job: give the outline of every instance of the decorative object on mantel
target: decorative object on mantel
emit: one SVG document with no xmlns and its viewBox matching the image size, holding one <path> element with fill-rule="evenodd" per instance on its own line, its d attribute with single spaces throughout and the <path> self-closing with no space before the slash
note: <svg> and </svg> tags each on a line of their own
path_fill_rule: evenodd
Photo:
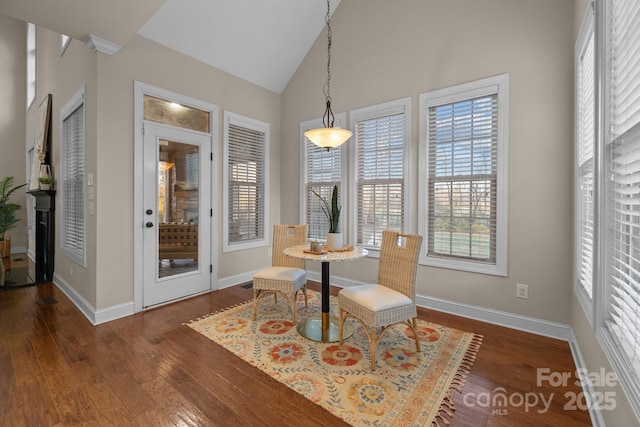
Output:
<svg viewBox="0 0 640 427">
<path fill-rule="evenodd" d="M 307 339 L 298 333 L 295 325 L 288 317 L 288 302 L 279 297 L 276 309 L 271 299 L 262 299 L 259 321 L 253 321 L 251 303 L 240 304 L 190 322 L 187 326 L 218 344 L 253 367 L 257 368 L 353 426 L 442 426 L 450 424 L 454 409 L 452 392 L 461 393 L 482 342 L 482 336 L 418 319 L 418 334 L 422 344 L 420 353 L 416 352 L 411 328 L 395 325 L 385 336 L 385 350 L 378 359 L 379 369 L 372 373 L 369 366 L 369 343 L 362 328 L 357 328 L 353 336 L 341 346 L 336 343 L 323 343 Z M 320 314 L 320 293 L 308 290 L 309 307 L 297 304 L 298 319 Z M 331 295 L 332 307 L 336 307 L 336 297 Z"/>
<path fill-rule="evenodd" d="M 338 186 L 334 185 L 332 193 L 331 205 L 327 200 L 314 190 L 312 190 L 313 194 L 321 200 L 321 209 L 329 221 L 329 231 L 327 235 L 327 239 L 326 246 L 330 249 L 337 249 L 342 248 L 343 244 L 342 234 L 339 229 L 339 220 L 341 211 L 341 207 L 338 203 Z"/>
<path fill-rule="evenodd" d="M 46 164 L 40 164 L 40 172 L 38 180 L 39 184 L 39 190 L 50 190 L 52 187 L 53 179 L 51 173 L 50 166 Z"/>
<path fill-rule="evenodd" d="M 6 235 L 7 231 L 15 226 L 20 219 L 16 218 L 15 211 L 22 207 L 18 204 L 9 202 L 10 196 L 17 190 L 27 185 L 26 183 L 18 185 L 14 185 L 14 176 L 7 176 L 0 183 L 0 257 L 8 257 L 11 253 L 11 243 L 10 236 Z"/>
<path fill-rule="evenodd" d="M 31 177 L 29 185 L 29 190 L 31 191 L 40 189 L 40 183 L 38 179 L 41 175 L 41 165 L 46 164 L 48 160 L 48 152 L 50 133 L 51 111 L 51 105 L 52 95 L 48 94 L 38 108 L 34 141 L 34 153 L 31 171 Z"/>
<path fill-rule="evenodd" d="M 327 27 L 327 36 L 328 40 L 327 47 L 327 79 L 324 86 L 323 91 L 325 95 L 326 109 L 323 118 L 323 128 L 310 129 L 304 133 L 305 137 L 318 146 L 327 149 L 338 147 L 344 143 L 352 136 L 352 132 L 346 129 L 338 128 L 334 127 L 334 115 L 331 109 L 330 83 L 331 75 L 330 69 L 331 57 L 332 34 L 330 24 L 330 1 L 327 0 L 327 13 L 325 19 Z"/>
</svg>

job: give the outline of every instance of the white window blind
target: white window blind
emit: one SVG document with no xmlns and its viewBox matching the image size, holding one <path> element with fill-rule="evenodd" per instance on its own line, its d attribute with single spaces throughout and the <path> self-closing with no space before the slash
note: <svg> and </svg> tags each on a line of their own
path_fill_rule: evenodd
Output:
<svg viewBox="0 0 640 427">
<path fill-rule="evenodd" d="M 342 195 L 341 177 L 342 165 L 342 149 L 327 150 L 316 145 L 303 136 L 305 143 L 305 162 L 304 166 L 305 186 L 304 190 L 305 204 L 305 221 L 308 226 L 308 238 L 314 240 L 324 240 L 329 230 L 329 222 L 321 208 L 321 202 L 313 192 L 314 191 L 327 200 L 331 200 L 333 188 L 337 184 L 339 195 Z"/>
<path fill-rule="evenodd" d="M 610 132 L 605 150 L 608 182 L 607 197 L 604 201 L 607 214 L 606 283 L 605 330 L 614 343 L 608 347 L 619 363 L 621 381 L 636 392 L 628 393 L 636 408 L 640 408 L 638 394 L 640 387 L 640 60 L 640 3 L 636 0 L 610 0 L 607 5 L 609 10 L 608 25 L 610 61 L 607 83 L 610 96 L 608 114 Z"/>
<path fill-rule="evenodd" d="M 432 256 L 447 256 L 491 263 L 496 263 L 497 159 L 498 109 L 497 94 L 429 107 L 429 176 L 428 199 L 429 210 L 428 221 L 428 254 Z"/>
<path fill-rule="evenodd" d="M 226 121 L 226 129 L 227 197 L 228 241 L 229 245 L 265 240 L 266 219 L 265 210 L 265 171 L 266 149 L 268 126 L 253 126 L 249 123 L 229 116 Z"/>
<path fill-rule="evenodd" d="M 28 22 L 27 27 L 27 111 L 35 100 L 36 94 L 36 25 Z"/>
<path fill-rule="evenodd" d="M 62 206 L 61 213 L 61 252 L 85 267 L 85 194 L 84 190 L 85 160 L 84 91 L 80 91 L 61 111 L 61 176 L 62 180 L 61 193 Z"/>
<path fill-rule="evenodd" d="M 389 104 L 379 107 L 370 107 L 361 119 L 358 113 L 352 113 L 352 122 L 355 128 L 356 192 L 356 243 L 373 248 L 380 248 L 383 230 L 405 231 L 405 199 L 407 166 L 406 161 L 406 147 L 409 143 L 407 133 L 407 104 L 404 99 L 400 104 L 394 107 Z"/>
<path fill-rule="evenodd" d="M 577 284 L 586 294 L 589 300 L 592 299 L 593 288 L 592 284 L 593 268 L 594 210 L 594 155 L 595 133 L 594 122 L 595 118 L 594 77 L 595 68 L 594 57 L 594 42 L 593 13 L 589 7 L 586 24 L 584 28 L 585 33 L 581 35 L 578 45 L 576 92 L 577 99 L 576 114 L 576 155 L 577 159 L 576 170 L 576 242 L 577 255 L 576 260 L 576 276 Z"/>
</svg>

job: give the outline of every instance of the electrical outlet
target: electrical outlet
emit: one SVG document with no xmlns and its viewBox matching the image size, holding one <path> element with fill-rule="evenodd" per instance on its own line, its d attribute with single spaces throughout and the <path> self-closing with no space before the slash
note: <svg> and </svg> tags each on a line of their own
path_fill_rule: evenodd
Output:
<svg viewBox="0 0 640 427">
<path fill-rule="evenodd" d="M 518 284 L 520 283 L 516 284 L 516 297 L 519 298 L 524 299 L 528 299 L 528 285 L 524 284 Z"/>
<path fill-rule="evenodd" d="M 73 270 L 70 266 L 68 269 L 68 274 L 71 278 L 73 275 Z"/>
<path fill-rule="evenodd" d="M 268 256 L 271 257 L 272 255 L 272 249 L 270 249 L 272 248 L 268 249 Z"/>
</svg>

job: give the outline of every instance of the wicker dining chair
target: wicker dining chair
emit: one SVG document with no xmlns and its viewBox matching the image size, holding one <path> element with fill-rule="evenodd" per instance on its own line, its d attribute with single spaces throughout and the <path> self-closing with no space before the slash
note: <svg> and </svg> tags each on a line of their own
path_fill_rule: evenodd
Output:
<svg viewBox="0 0 640 427">
<path fill-rule="evenodd" d="M 253 319 L 257 319 L 258 300 L 266 295 L 273 294 L 275 304 L 279 293 L 290 302 L 293 323 L 296 319 L 296 300 L 298 292 L 302 289 L 305 299 L 305 308 L 307 304 L 307 276 L 305 268 L 305 260 L 286 256 L 283 252 L 285 248 L 305 244 L 307 239 L 307 225 L 284 225 L 280 224 L 274 226 L 272 250 L 272 266 L 263 269 L 255 273 L 253 277 L 253 290 L 254 302 Z"/>
<path fill-rule="evenodd" d="M 415 287 L 418 259 L 423 236 L 404 234 L 392 231 L 383 231 L 378 270 L 378 283 L 359 285 L 342 289 L 338 294 L 339 320 L 340 324 L 339 343 L 343 344 L 343 328 L 345 320 L 349 317 L 353 317 L 361 323 L 365 331 L 370 344 L 371 354 L 371 370 L 375 372 L 376 362 L 376 347 L 385 331 L 390 327 L 396 324 L 408 324 L 412 330 L 415 341 L 417 352 L 420 352 L 420 342 L 417 332 L 417 311 L 415 301 Z"/>
</svg>

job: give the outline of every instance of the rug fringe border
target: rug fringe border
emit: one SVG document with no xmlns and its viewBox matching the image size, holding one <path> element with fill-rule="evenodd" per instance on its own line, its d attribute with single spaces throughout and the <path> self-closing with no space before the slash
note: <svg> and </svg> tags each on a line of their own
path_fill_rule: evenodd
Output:
<svg viewBox="0 0 640 427">
<path fill-rule="evenodd" d="M 454 390 L 461 394 L 466 382 L 466 380 L 476 359 L 479 350 L 483 340 L 483 336 L 478 334 L 474 334 L 449 388 L 446 395 L 441 404 L 439 409 L 432 422 L 432 427 L 444 427 L 449 426 L 455 414 L 456 410 L 451 392 Z"/>
<path fill-rule="evenodd" d="M 190 320 L 190 321 L 181 323 L 183 326 L 187 326 L 191 324 L 210 317 L 217 314 L 232 310 L 233 309 L 239 307 L 245 306 L 245 305 L 253 303 L 253 299 L 252 299 L 250 300 L 249 300 L 226 307 L 217 311 L 206 314 L 198 318 Z"/>
</svg>

